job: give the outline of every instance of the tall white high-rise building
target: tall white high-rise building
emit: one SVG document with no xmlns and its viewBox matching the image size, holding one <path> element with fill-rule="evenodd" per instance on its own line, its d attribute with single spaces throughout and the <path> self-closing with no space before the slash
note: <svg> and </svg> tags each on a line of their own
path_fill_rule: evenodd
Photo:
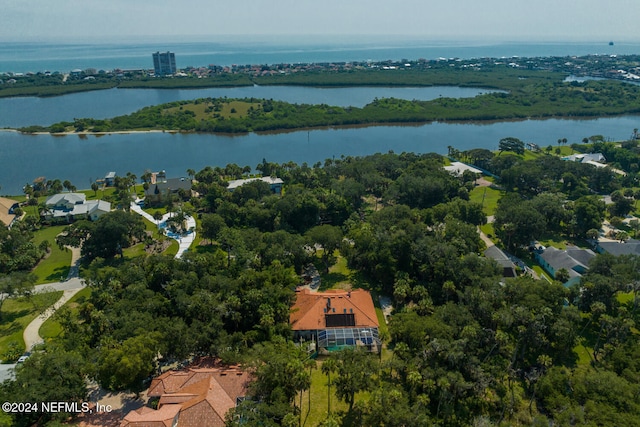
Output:
<svg viewBox="0 0 640 427">
<path fill-rule="evenodd" d="M 175 54 L 171 52 L 167 51 L 166 53 L 162 53 L 158 52 L 152 54 L 153 57 L 154 69 L 156 75 L 171 75 L 176 73 L 177 69 L 176 70 Z"/>
</svg>

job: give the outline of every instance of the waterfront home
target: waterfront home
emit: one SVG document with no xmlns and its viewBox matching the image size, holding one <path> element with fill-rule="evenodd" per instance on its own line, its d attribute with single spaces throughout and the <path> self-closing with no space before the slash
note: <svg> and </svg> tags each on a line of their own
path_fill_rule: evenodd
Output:
<svg viewBox="0 0 640 427">
<path fill-rule="evenodd" d="M 0 221 L 5 227 L 10 227 L 17 217 L 14 212 L 14 211 L 19 205 L 17 201 L 8 198 L 0 197 Z"/>
<path fill-rule="evenodd" d="M 106 213 L 111 212 L 111 203 L 101 200 L 95 200 L 87 201 L 84 193 L 59 193 L 48 198 L 45 203 L 47 209 L 40 213 L 44 220 L 55 222 L 71 222 L 75 220 L 88 219 L 94 221 Z"/>
<path fill-rule="evenodd" d="M 349 291 L 336 289 L 323 292 L 314 292 L 309 289 L 298 289 L 296 293 L 296 300 L 291 310 L 290 319 L 291 327 L 294 333 L 294 342 L 310 343 L 308 348 L 322 353 L 337 350 L 346 347 L 363 347 L 373 352 L 381 352 L 381 341 L 379 337 L 379 324 L 371 295 L 368 291 L 361 289 Z"/>
<path fill-rule="evenodd" d="M 580 154 L 576 154 L 564 157 L 562 159 L 567 161 L 571 161 L 583 163 L 589 163 L 593 162 L 597 163 L 602 164 L 606 163 L 606 157 L 601 153 L 584 153 Z"/>
<path fill-rule="evenodd" d="M 227 189 L 230 191 L 233 191 L 237 188 L 247 183 L 255 181 L 261 181 L 265 182 L 270 185 L 271 191 L 275 194 L 280 195 L 282 194 L 283 180 L 276 177 L 267 176 L 265 177 L 255 178 L 241 179 L 229 181 Z"/>
<path fill-rule="evenodd" d="M 112 171 L 106 174 L 104 180 L 104 185 L 108 187 L 111 187 L 115 185 L 116 172 Z"/>
<path fill-rule="evenodd" d="M 191 179 L 183 177 L 179 178 L 172 178 L 168 179 L 159 173 L 156 175 L 152 176 L 152 180 L 149 186 L 145 191 L 145 204 L 156 204 L 161 203 L 164 198 L 171 195 L 181 195 L 185 197 L 191 197 L 192 193 L 192 183 Z"/>
<path fill-rule="evenodd" d="M 461 162 L 454 161 L 448 166 L 444 166 L 444 169 L 453 175 L 459 177 L 463 175 L 466 170 L 475 174 L 482 174 L 482 171 L 479 169 Z"/>
</svg>

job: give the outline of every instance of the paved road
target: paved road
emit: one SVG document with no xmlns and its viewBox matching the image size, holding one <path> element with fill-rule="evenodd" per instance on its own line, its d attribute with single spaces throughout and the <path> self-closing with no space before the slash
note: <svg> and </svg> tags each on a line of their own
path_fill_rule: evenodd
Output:
<svg viewBox="0 0 640 427">
<path fill-rule="evenodd" d="M 24 330 L 23 335 L 26 351 L 31 351 L 36 344 L 43 342 L 43 340 L 39 334 L 39 330 L 43 323 L 54 314 L 57 309 L 63 305 L 78 292 L 86 286 L 83 280 L 78 277 L 79 268 L 80 248 L 69 248 L 72 252 L 71 267 L 67 279 L 63 281 L 39 285 L 34 286 L 34 293 L 46 293 L 54 291 L 64 291 L 63 296 L 50 307 L 42 314 L 33 320 Z M 5 380 L 14 378 L 14 369 L 17 364 L 0 364 L 0 382 Z"/>
<path fill-rule="evenodd" d="M 39 330 L 43 323 L 53 315 L 57 309 L 63 305 L 78 292 L 85 287 L 84 281 L 78 277 L 79 270 L 80 248 L 70 248 L 72 252 L 71 267 L 67 280 L 63 281 L 40 285 L 36 285 L 34 293 L 44 293 L 54 291 L 64 291 L 62 297 L 42 314 L 34 319 L 25 329 L 23 333 L 23 337 L 27 351 L 31 351 L 34 346 L 44 341 L 39 334 Z"/>
</svg>

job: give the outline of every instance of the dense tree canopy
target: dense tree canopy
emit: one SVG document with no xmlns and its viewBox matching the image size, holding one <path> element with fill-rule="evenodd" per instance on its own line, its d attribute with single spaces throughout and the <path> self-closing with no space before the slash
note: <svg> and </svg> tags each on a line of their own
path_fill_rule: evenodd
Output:
<svg viewBox="0 0 640 427">
<path fill-rule="evenodd" d="M 640 262 L 636 256 L 597 255 L 579 284 L 571 288 L 524 275 L 504 279 L 502 265 L 481 255 L 486 247 L 477 230 L 480 225 L 503 248 L 529 261 L 528 245 L 532 240 L 559 237 L 572 243 L 592 234 L 612 212 L 595 192 L 622 189 L 611 197 L 627 207 L 635 194 L 619 187 L 629 179 L 620 175 L 611 182 L 593 167 L 560 160 L 542 153 L 530 160 L 512 153 L 489 156 L 482 152 L 467 153 L 498 174 L 491 190 L 501 198 L 492 206 L 479 204 L 473 176 L 454 177 L 443 170 L 441 156 L 404 153 L 330 159 L 316 165 L 262 162 L 259 169 L 284 179 L 284 194 L 275 196 L 261 181 L 229 191 L 226 182 L 247 172 L 237 165 L 192 171 L 200 197 L 170 209 L 193 208 L 203 241 L 178 259 L 158 255 L 117 257 L 121 249 L 141 239 L 144 226 L 135 215 L 117 210 L 93 223 L 79 221 L 66 228 L 58 243 L 82 247 L 86 260 L 83 273 L 92 294 L 70 309 L 61 309 L 56 316 L 63 332 L 18 373 L 16 382 L 2 385 L 0 393 L 23 397 L 25 380 L 44 391 L 54 376 L 41 361 L 57 366 L 74 363 L 82 369 L 64 380 L 70 385 L 70 399 L 81 399 L 84 391 L 76 381 L 94 378 L 105 388 L 138 390 L 161 362 L 205 354 L 230 363 L 240 362 L 255 375 L 250 398 L 229 414 L 227 425 L 299 425 L 300 393 L 312 387 L 313 368 L 319 368 L 344 410 L 330 410 L 323 425 L 420 426 L 608 424 L 637 425 L 638 341 Z M 393 305 L 383 358 L 348 349 L 316 360 L 291 341 L 290 310 L 301 276 L 310 262 L 331 279 L 333 261 L 340 259 L 339 267 L 352 282 L 389 298 Z M 1 278 L 24 281 L 23 271 Z M 494 216 L 494 223 L 485 225 L 488 208 Z M 37 419 L 15 417 L 18 422 L 33 423 Z"/>
</svg>

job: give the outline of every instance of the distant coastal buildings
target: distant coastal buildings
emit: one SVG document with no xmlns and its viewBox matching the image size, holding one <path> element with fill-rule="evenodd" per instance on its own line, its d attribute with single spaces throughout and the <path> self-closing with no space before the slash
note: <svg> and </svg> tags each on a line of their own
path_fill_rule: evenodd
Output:
<svg viewBox="0 0 640 427">
<path fill-rule="evenodd" d="M 176 73 L 177 69 L 176 68 L 175 53 L 167 51 L 162 53 L 158 52 L 152 54 L 154 66 L 154 71 L 156 76 L 172 75 Z"/>
</svg>

